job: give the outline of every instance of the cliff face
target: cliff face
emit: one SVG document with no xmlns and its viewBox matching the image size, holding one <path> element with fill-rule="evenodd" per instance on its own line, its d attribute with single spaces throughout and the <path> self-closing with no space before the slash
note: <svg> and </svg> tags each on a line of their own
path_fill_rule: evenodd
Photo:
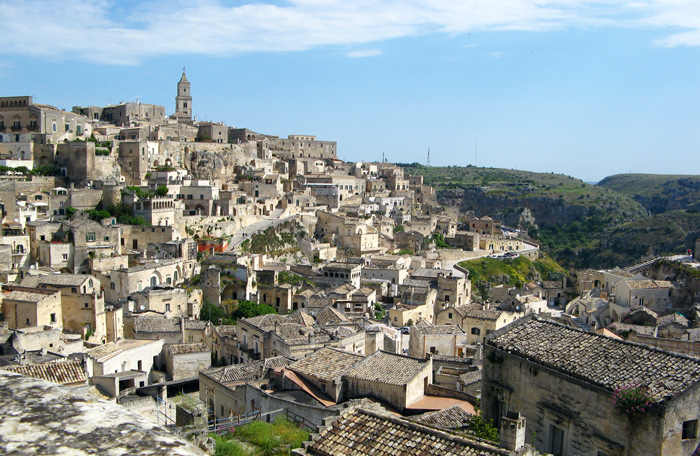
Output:
<svg viewBox="0 0 700 456">
<path fill-rule="evenodd" d="M 638 204 L 612 196 L 588 200 L 583 205 L 562 196 L 542 195 L 535 192 L 509 191 L 493 191 L 485 186 L 465 189 L 444 189 L 437 192 L 438 202 L 443 205 L 449 205 L 459 207 L 461 212 L 472 210 L 478 216 L 488 215 L 500 218 L 504 224 L 510 226 L 560 224 L 568 224 L 595 215 L 599 215 L 611 218 L 617 223 L 633 220 L 645 215 L 645 211 Z"/>
</svg>

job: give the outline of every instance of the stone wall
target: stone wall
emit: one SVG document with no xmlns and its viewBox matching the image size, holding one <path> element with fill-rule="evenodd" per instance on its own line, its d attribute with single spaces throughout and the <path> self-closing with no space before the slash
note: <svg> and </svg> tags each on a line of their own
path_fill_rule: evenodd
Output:
<svg viewBox="0 0 700 456">
<path fill-rule="evenodd" d="M 610 402 L 611 393 L 593 385 L 493 348 L 486 345 L 484 360 L 482 392 L 482 413 L 487 420 L 492 419 L 498 425 L 501 416 L 508 410 L 519 411 L 527 420 L 526 436 L 534 436 L 534 445 L 540 452 L 549 452 L 548 439 L 553 430 L 552 426 L 563 431 L 564 439 L 564 454 L 584 454 L 593 451 L 605 452 L 614 443 L 622 445 L 624 449 L 620 456 L 644 456 L 672 454 L 662 451 L 663 432 L 668 428 L 664 423 L 661 408 L 653 408 L 632 421 L 626 416 L 615 411 Z"/>
</svg>

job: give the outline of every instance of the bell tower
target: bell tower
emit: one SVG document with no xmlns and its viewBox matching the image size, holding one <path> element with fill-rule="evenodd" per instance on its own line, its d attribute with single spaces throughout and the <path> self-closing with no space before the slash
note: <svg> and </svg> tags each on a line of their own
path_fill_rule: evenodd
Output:
<svg viewBox="0 0 700 456">
<path fill-rule="evenodd" d="M 192 120 L 192 99 L 190 91 L 190 83 L 187 79 L 185 72 L 184 66 L 182 76 L 177 85 L 176 108 L 176 115 L 179 120 L 183 121 Z"/>
</svg>

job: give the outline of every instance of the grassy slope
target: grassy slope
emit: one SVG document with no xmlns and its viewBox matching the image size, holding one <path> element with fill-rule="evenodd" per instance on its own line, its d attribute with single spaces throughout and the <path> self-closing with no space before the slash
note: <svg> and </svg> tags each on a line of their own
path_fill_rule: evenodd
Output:
<svg viewBox="0 0 700 456">
<path fill-rule="evenodd" d="M 569 204 L 583 206 L 603 206 L 614 205 L 616 210 L 627 211 L 631 214 L 639 212 L 638 204 L 628 197 L 600 186 L 588 184 L 579 179 L 560 174 L 548 173 L 538 173 L 527 171 L 492 168 L 464 167 L 427 167 L 417 164 L 403 165 L 409 174 L 418 174 L 423 175 L 425 183 L 437 189 L 466 188 L 478 186 L 489 186 L 488 195 L 512 195 L 515 191 L 520 198 L 525 197 L 544 197 L 562 199 Z"/>
<path fill-rule="evenodd" d="M 686 175 L 624 174 L 620 174 L 607 177 L 600 182 L 598 186 L 615 191 L 633 198 L 654 213 L 666 212 L 666 210 L 683 209 L 691 207 L 700 207 L 700 176 Z"/>
</svg>

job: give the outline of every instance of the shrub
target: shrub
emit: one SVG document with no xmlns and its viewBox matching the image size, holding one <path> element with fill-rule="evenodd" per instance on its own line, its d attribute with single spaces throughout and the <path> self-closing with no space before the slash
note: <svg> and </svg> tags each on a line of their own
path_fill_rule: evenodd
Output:
<svg viewBox="0 0 700 456">
<path fill-rule="evenodd" d="M 634 385 L 626 385 L 615 389 L 611 397 L 611 401 L 614 407 L 618 412 L 626 414 L 631 417 L 633 417 L 644 412 L 650 408 L 652 399 L 648 388 L 640 385 L 632 384 Z"/>
</svg>

